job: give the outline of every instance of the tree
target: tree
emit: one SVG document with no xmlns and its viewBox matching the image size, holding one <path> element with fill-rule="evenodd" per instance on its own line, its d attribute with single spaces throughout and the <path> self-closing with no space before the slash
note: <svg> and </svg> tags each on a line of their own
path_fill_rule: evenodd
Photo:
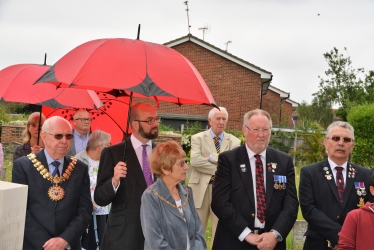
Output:
<svg viewBox="0 0 374 250">
<path fill-rule="evenodd" d="M 327 127 L 333 120 L 334 115 L 332 110 L 331 101 L 328 99 L 323 97 L 317 98 L 319 97 L 314 97 L 311 104 L 310 105 L 304 101 L 298 106 L 297 111 L 299 115 L 299 120 L 298 125 L 303 124 L 304 127 L 306 123 L 310 123 L 315 122 L 324 128 L 328 128 Z M 308 129 L 311 128 L 315 128 L 313 127 L 308 127 Z"/>
<path fill-rule="evenodd" d="M 364 68 L 353 68 L 351 60 L 346 48 L 344 49 L 348 55 L 339 54 L 338 48 L 335 48 L 329 52 L 324 54 L 324 57 L 328 64 L 329 68 L 325 73 L 326 74 L 326 78 L 319 77 L 320 81 L 319 86 L 319 91 L 313 94 L 318 100 L 323 99 L 327 101 L 340 106 L 336 114 L 345 121 L 347 120 L 347 116 L 351 107 L 365 103 L 370 103 L 374 101 L 374 71 L 370 71 L 366 75 Z"/>
</svg>

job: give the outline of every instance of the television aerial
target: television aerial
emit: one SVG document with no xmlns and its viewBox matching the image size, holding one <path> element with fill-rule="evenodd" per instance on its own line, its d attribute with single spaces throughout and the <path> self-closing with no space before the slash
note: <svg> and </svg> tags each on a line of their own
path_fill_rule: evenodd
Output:
<svg viewBox="0 0 374 250">
<path fill-rule="evenodd" d="M 205 40 L 205 34 L 211 33 L 210 32 L 211 28 L 210 24 L 205 24 L 204 27 L 198 28 L 198 30 L 202 30 L 203 34 L 203 40 Z"/>
<path fill-rule="evenodd" d="M 226 46 L 226 51 L 225 49 L 226 53 L 228 49 L 228 44 L 233 42 L 229 40 L 230 41 L 228 41 L 225 43 L 224 43 Z"/>
</svg>

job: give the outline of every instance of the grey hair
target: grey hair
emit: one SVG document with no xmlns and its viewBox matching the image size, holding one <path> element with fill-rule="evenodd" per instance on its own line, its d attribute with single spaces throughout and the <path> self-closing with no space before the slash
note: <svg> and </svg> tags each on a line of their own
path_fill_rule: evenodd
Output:
<svg viewBox="0 0 374 250">
<path fill-rule="evenodd" d="M 256 115 L 260 115 L 265 116 L 267 117 L 269 121 L 270 129 L 272 128 L 272 120 L 270 115 L 267 111 L 260 109 L 255 109 L 250 111 L 249 111 L 244 115 L 243 122 L 243 126 L 247 125 L 246 124 L 252 116 Z"/>
<path fill-rule="evenodd" d="M 47 132 L 47 133 L 51 130 L 49 130 L 51 126 L 51 123 L 52 125 L 58 121 L 63 121 L 67 124 L 68 124 L 71 131 L 72 131 L 72 127 L 69 121 L 68 121 L 62 117 L 58 116 L 53 116 L 49 118 L 45 120 L 45 121 L 42 126 L 42 131 Z"/>
<path fill-rule="evenodd" d="M 107 144 L 111 141 L 111 135 L 108 133 L 104 131 L 100 130 L 96 130 L 94 131 L 93 131 L 88 140 L 86 148 L 86 151 L 90 150 L 94 150 L 96 146 L 103 146 Z"/>
<path fill-rule="evenodd" d="M 331 123 L 326 130 L 326 138 L 330 137 L 331 130 L 335 127 L 339 127 L 347 129 L 350 131 L 352 139 L 354 140 L 354 129 L 348 122 L 340 121 L 336 121 L 332 123 Z"/>
<path fill-rule="evenodd" d="M 224 111 L 226 114 L 226 118 L 228 121 L 228 113 L 226 109 L 227 108 L 221 107 L 218 108 L 220 109 L 214 108 L 213 108 L 209 111 L 208 116 L 208 118 L 212 118 L 215 114 L 215 112 L 220 111 Z"/>
</svg>

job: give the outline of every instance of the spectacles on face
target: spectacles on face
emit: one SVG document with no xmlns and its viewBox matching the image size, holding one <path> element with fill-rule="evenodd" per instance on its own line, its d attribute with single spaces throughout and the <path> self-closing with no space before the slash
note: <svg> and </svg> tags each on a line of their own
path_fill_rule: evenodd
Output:
<svg viewBox="0 0 374 250">
<path fill-rule="evenodd" d="M 352 138 L 347 137 L 333 136 L 331 137 L 327 137 L 327 139 L 330 139 L 336 142 L 339 142 L 341 138 L 342 138 L 342 139 L 344 143 L 348 143 L 352 142 Z"/>
<path fill-rule="evenodd" d="M 90 118 L 77 118 L 74 120 L 80 120 L 82 122 L 90 122 L 93 120 Z"/>
<path fill-rule="evenodd" d="M 71 140 L 75 137 L 74 136 L 73 134 L 54 134 L 48 133 L 44 131 L 44 133 L 51 135 L 57 140 L 61 140 L 65 135 L 66 139 L 67 140 Z"/>
<path fill-rule="evenodd" d="M 152 118 L 150 118 L 146 120 L 135 120 L 135 121 L 148 123 L 150 125 L 154 124 L 156 120 L 158 122 L 160 121 L 160 117 L 156 116 L 158 117 Z"/>
<path fill-rule="evenodd" d="M 175 164 L 175 165 L 179 165 L 182 169 L 185 165 L 186 163 L 187 165 L 187 160 L 184 160 L 180 162 Z"/>
<path fill-rule="evenodd" d="M 254 128 L 252 129 L 245 125 L 244 125 L 247 129 L 255 133 L 259 133 L 261 132 L 265 134 L 268 134 L 270 131 L 270 129 L 266 128 L 261 129 L 257 128 Z"/>
</svg>

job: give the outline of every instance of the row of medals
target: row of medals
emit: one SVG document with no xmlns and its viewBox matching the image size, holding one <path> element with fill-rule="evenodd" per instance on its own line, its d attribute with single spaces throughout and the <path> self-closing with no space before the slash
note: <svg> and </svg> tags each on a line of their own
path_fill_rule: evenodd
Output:
<svg viewBox="0 0 374 250">
<path fill-rule="evenodd" d="M 357 204 L 358 207 L 362 207 L 364 204 L 364 198 L 360 196 L 366 196 L 367 193 L 365 189 L 357 188 L 356 187 L 356 192 L 359 197 L 359 204 Z M 348 174 L 348 178 L 354 178 L 356 172 L 354 168 L 349 164 Z M 331 180 L 332 179 L 332 175 L 329 173 L 329 169 L 328 167 L 324 167 L 323 169 L 325 172 L 326 173 L 325 176 L 327 180 Z"/>
<path fill-rule="evenodd" d="M 39 171 L 43 178 L 48 180 L 55 184 L 55 185 L 49 188 L 48 193 L 50 199 L 54 201 L 58 201 L 64 198 L 65 194 L 65 192 L 63 188 L 58 185 L 70 177 L 71 173 L 75 167 L 76 161 L 75 157 L 71 157 L 71 161 L 64 173 L 59 177 L 57 173 L 53 178 L 47 169 L 42 165 L 40 161 L 37 160 L 35 154 L 32 153 L 28 155 L 28 157 L 33 164 L 34 164 L 35 169 Z"/>
</svg>

